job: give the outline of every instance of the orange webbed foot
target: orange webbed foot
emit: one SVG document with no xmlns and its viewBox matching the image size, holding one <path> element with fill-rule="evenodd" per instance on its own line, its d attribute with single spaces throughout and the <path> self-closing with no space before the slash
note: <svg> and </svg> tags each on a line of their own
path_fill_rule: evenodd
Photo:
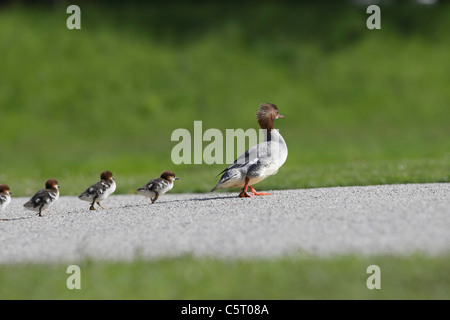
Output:
<svg viewBox="0 0 450 320">
<path fill-rule="evenodd" d="M 246 191 L 241 191 L 241 193 L 237 196 L 241 198 L 251 197 Z"/>
<path fill-rule="evenodd" d="M 251 186 L 249 186 L 250 189 L 253 194 L 257 196 L 272 195 L 271 193 L 259 192 L 258 192 Z"/>
</svg>

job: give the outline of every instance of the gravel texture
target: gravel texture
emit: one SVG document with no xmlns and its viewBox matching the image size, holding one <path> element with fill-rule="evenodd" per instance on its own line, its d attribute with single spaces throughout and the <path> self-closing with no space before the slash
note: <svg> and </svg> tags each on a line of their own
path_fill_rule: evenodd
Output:
<svg viewBox="0 0 450 320">
<path fill-rule="evenodd" d="M 369 255 L 378 254 L 407 254 L 419 252 L 435 255 L 450 252 L 450 183 L 437 183 L 433 184 L 419 184 L 284 190 L 273 190 L 273 195 L 241 199 L 236 197 L 238 193 L 177 194 L 171 193 L 163 195 L 153 206 L 149 199 L 136 195 L 113 195 L 104 202 L 105 210 L 89 211 L 89 204 L 74 197 L 62 196 L 42 218 L 22 207 L 29 198 L 13 198 L 8 208 L 0 214 L 3 219 L 0 223 L 0 264 L 23 262 L 76 262 L 86 258 L 98 260 L 131 260 L 137 258 L 153 258 L 186 255 L 232 258 L 277 257 L 285 255 L 310 254 L 321 256 L 352 253 Z"/>
</svg>

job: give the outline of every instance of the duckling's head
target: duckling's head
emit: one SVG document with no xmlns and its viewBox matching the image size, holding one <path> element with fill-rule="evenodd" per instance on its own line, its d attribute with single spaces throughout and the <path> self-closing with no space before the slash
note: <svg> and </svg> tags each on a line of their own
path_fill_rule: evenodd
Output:
<svg viewBox="0 0 450 320">
<path fill-rule="evenodd" d="M 46 189 L 56 190 L 60 188 L 58 181 L 54 179 L 48 179 L 45 184 Z"/>
<path fill-rule="evenodd" d="M 104 181 L 108 181 L 111 182 L 115 180 L 113 177 L 113 176 L 112 172 L 108 170 L 105 170 L 101 172 L 100 179 Z"/>
<path fill-rule="evenodd" d="M 177 178 L 174 172 L 166 170 L 168 171 L 164 171 L 161 175 L 161 179 L 162 178 L 169 181 L 173 182 L 175 180 L 179 180 L 178 176 Z"/>
<path fill-rule="evenodd" d="M 10 189 L 8 185 L 3 184 L 1 185 L 0 186 L 0 193 L 4 193 L 9 195 L 13 193 L 10 192 Z"/>
</svg>

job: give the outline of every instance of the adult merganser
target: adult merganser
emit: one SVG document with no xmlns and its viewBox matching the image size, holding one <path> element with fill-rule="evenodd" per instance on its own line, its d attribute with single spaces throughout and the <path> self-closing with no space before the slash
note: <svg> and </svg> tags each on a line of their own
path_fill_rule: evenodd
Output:
<svg viewBox="0 0 450 320">
<path fill-rule="evenodd" d="M 59 190 L 60 186 L 58 184 L 57 180 L 53 179 L 48 179 L 45 185 L 45 189 L 39 190 L 28 202 L 24 204 L 24 207 L 32 211 L 38 212 L 38 216 L 42 217 L 41 210 L 45 210 L 52 206 L 57 199 L 58 201 L 59 195 Z"/>
<path fill-rule="evenodd" d="M 0 186 L 0 211 L 3 211 L 11 201 L 11 197 L 10 195 L 12 194 L 8 185 L 3 184 L 1 185 Z M 2 220 L 1 217 L 0 220 Z"/>
<path fill-rule="evenodd" d="M 276 105 L 269 103 L 262 103 L 257 112 L 257 119 L 260 126 L 264 131 L 265 137 L 264 142 L 258 144 L 249 149 L 235 160 L 235 162 L 219 174 L 224 173 L 216 186 L 210 192 L 224 188 L 231 188 L 238 187 L 243 189 L 238 197 L 250 197 L 247 191 L 248 187 L 254 195 L 269 195 L 269 193 L 258 192 L 251 186 L 270 176 L 276 174 L 279 168 L 283 165 L 287 158 L 288 152 L 286 143 L 278 130 L 274 129 L 274 120 L 280 118 L 285 118 L 278 113 L 278 109 Z"/>
<path fill-rule="evenodd" d="M 112 174 L 109 170 L 105 170 L 101 172 L 100 179 L 102 180 L 92 185 L 79 195 L 79 199 L 84 201 L 91 202 L 90 210 L 95 210 L 94 204 L 97 203 L 102 209 L 106 209 L 99 203 L 102 201 L 107 199 L 116 189 L 116 184 Z"/>
<path fill-rule="evenodd" d="M 159 197 L 161 195 L 167 192 L 172 189 L 174 184 L 173 181 L 176 180 L 180 180 L 173 172 L 169 171 L 164 171 L 159 178 L 153 179 L 144 186 L 141 187 L 137 190 L 138 194 L 151 198 L 152 204 L 154 204 Z"/>
</svg>

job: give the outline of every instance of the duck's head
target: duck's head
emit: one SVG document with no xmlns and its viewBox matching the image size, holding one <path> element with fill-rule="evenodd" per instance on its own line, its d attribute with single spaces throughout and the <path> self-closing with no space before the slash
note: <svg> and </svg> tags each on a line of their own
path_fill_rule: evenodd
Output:
<svg viewBox="0 0 450 320">
<path fill-rule="evenodd" d="M 261 128 L 264 129 L 270 130 L 274 129 L 274 120 L 280 118 L 284 118 L 284 116 L 279 114 L 278 109 L 278 108 L 275 104 L 269 103 L 262 103 L 256 114 L 258 122 Z"/>
</svg>

